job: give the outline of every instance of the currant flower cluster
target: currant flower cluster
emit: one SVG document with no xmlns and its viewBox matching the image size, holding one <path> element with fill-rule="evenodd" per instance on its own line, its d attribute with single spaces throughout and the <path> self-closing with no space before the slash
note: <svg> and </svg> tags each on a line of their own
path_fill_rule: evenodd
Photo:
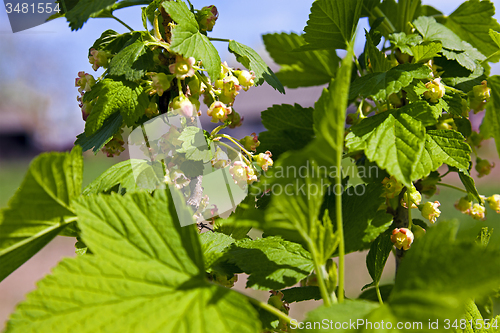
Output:
<svg viewBox="0 0 500 333">
<path fill-rule="evenodd" d="M 480 196 L 483 201 L 482 203 L 474 203 L 469 200 L 468 196 L 462 197 L 455 203 L 454 207 L 462 213 L 466 214 L 477 220 L 486 220 L 486 208 L 484 204 L 487 203 L 489 207 L 497 213 L 500 213 L 500 194 L 495 194 L 487 198 L 484 196 Z"/>
</svg>

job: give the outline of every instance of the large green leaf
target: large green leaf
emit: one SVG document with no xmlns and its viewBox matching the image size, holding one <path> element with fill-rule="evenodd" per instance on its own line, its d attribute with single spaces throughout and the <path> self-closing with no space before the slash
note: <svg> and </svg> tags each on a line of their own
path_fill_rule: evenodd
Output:
<svg viewBox="0 0 500 333">
<path fill-rule="evenodd" d="M 411 50 L 414 57 L 412 61 L 414 63 L 424 63 L 433 58 L 437 56 L 437 55 L 442 49 L 441 43 L 437 42 L 427 42 L 418 45 L 412 46 Z"/>
<path fill-rule="evenodd" d="M 148 187 L 141 187 L 138 183 L 140 180 L 139 176 L 144 172 L 150 171 L 151 167 L 147 161 L 130 159 L 125 161 L 120 162 L 112 166 L 84 188 L 83 193 L 85 195 L 104 193 L 111 191 L 118 185 L 127 191 L 132 191 L 141 188 L 150 188 Z"/>
<path fill-rule="evenodd" d="M 91 136 L 97 132 L 104 124 L 105 120 L 111 117 L 114 113 L 119 112 L 122 116 L 124 121 L 127 126 L 132 126 L 143 114 L 149 103 L 149 99 L 147 94 L 139 84 L 127 81 L 120 81 L 109 78 L 106 78 L 94 86 L 91 91 L 87 92 L 83 97 L 84 101 L 88 101 L 97 99 L 87 120 L 85 126 L 85 133 L 87 137 Z"/>
<path fill-rule="evenodd" d="M 493 3 L 489 1 L 470 0 L 463 3 L 450 15 L 446 18 L 446 26 L 449 28 L 461 38 L 469 43 L 480 51 L 483 55 L 488 56 L 497 51 L 498 49 L 491 41 L 489 34 L 489 29 L 500 31 L 500 25 L 493 17 L 495 10 Z"/>
<path fill-rule="evenodd" d="M 147 70 L 153 66 L 154 64 L 151 52 L 148 52 L 148 49 L 145 43 L 138 38 L 135 42 L 127 46 L 113 57 L 109 65 L 109 74 L 119 76 L 124 75 L 127 80 L 136 81 L 143 77 Z"/>
<path fill-rule="evenodd" d="M 491 89 L 491 97 L 490 101 L 486 104 L 486 113 L 480 128 L 482 135 L 486 138 L 494 138 L 499 156 L 500 154 L 500 76 L 496 75 L 488 78 L 488 85 Z"/>
<path fill-rule="evenodd" d="M 478 62 L 486 59 L 487 58 L 471 45 L 463 40 L 447 27 L 439 23 L 432 17 L 421 16 L 412 23 L 421 35 L 422 34 L 424 41 L 435 42 L 440 42 L 443 48 L 442 53 L 448 59 L 457 61 L 461 65 L 473 72 L 479 66 Z"/>
<path fill-rule="evenodd" d="M 121 195 L 83 197 L 76 206 L 83 239 L 95 255 L 63 260 L 52 274 L 40 282 L 38 290 L 28 295 L 27 300 L 20 304 L 8 323 L 6 333 L 47 331 L 68 332 L 173 332 L 177 333 L 204 332 L 260 332 L 260 326 L 256 311 L 242 295 L 222 287 L 210 284 L 204 278 L 203 257 L 195 226 L 180 227 L 176 214 L 190 214 L 186 207 L 174 206 L 174 199 L 164 191 L 156 191 L 154 198 L 146 192 Z"/>
<path fill-rule="evenodd" d="M 83 161 L 80 148 L 76 148 L 70 153 L 49 153 L 40 155 L 31 164 L 23 182 L 14 196 L 9 202 L 8 207 L 0 212 L 0 281 L 2 280 L 35 254 L 76 219 L 71 203 L 73 199 L 80 195 L 81 191 L 83 167 Z"/>
<path fill-rule="evenodd" d="M 422 64 L 404 64 L 394 67 L 387 72 L 377 73 L 372 73 L 358 78 L 352 83 L 349 95 L 349 99 L 354 99 L 360 95 L 365 98 L 372 97 L 377 100 L 385 100 L 390 95 L 398 92 L 405 87 L 411 84 L 414 79 L 430 79 L 431 70 L 426 66 Z"/>
<path fill-rule="evenodd" d="M 218 52 L 208 38 L 199 32 L 199 26 L 193 13 L 190 12 L 186 4 L 182 1 L 178 2 L 163 2 L 164 8 L 178 24 L 172 31 L 171 50 L 186 57 L 193 57 L 197 60 L 201 60 L 210 77 L 213 81 L 217 80 L 220 72 L 221 61 Z"/>
<path fill-rule="evenodd" d="M 206 271 L 211 271 L 214 264 L 228 251 L 230 247 L 235 241 L 233 238 L 225 234 L 218 232 L 206 232 L 200 235 L 200 240 L 204 259 L 205 267 Z"/>
<path fill-rule="evenodd" d="M 276 75 L 283 85 L 289 88 L 293 88 L 313 86 L 329 83 L 332 78 L 334 78 L 338 68 L 339 58 L 334 50 L 297 51 L 298 48 L 306 44 L 303 37 L 294 33 L 271 34 L 263 35 L 263 40 L 267 50 L 275 62 L 281 66 L 280 70 Z"/>
<path fill-rule="evenodd" d="M 314 267 L 311 255 L 301 245 L 281 239 L 280 237 L 268 237 L 253 240 L 249 239 L 245 239 L 238 241 L 227 253 L 230 262 L 235 264 L 243 271 L 249 275 L 246 286 L 250 288 L 266 290 L 277 290 L 294 285 L 311 274 Z"/>
<path fill-rule="evenodd" d="M 77 4 L 70 10 L 65 14 L 66 19 L 67 19 L 72 30 L 76 30 L 80 29 L 87 20 L 94 15 L 105 9 L 109 6 L 114 4 L 118 0 L 79 0 Z"/>
<path fill-rule="evenodd" d="M 313 122 L 313 108 L 304 108 L 297 104 L 293 105 L 284 104 L 280 105 L 274 105 L 261 113 L 262 123 L 268 130 L 259 134 L 259 140 L 261 143 L 257 150 L 264 152 L 268 150 L 272 152 L 274 159 L 289 150 L 298 150 L 304 148 L 308 143 L 312 141 L 314 137 Z"/>
<path fill-rule="evenodd" d="M 87 136 L 85 132 L 82 133 L 77 136 L 77 139 L 74 144 L 81 146 L 83 151 L 92 150 L 95 154 L 104 147 L 105 144 L 110 141 L 113 137 L 119 130 L 122 126 L 123 122 L 123 118 L 121 114 L 117 112 L 113 114 L 108 118 L 104 122 L 101 128 L 91 135 Z"/>
<path fill-rule="evenodd" d="M 437 170 L 443 163 L 461 170 L 468 170 L 469 166 L 471 149 L 465 141 L 464 137 L 458 132 L 451 130 L 428 130 L 425 136 L 425 149 L 424 149 L 419 163 L 412 178 L 416 179 L 425 177 L 432 171 Z"/>
<path fill-rule="evenodd" d="M 273 72 L 262 59 L 256 51 L 249 47 L 243 44 L 237 42 L 233 40 L 231 40 L 228 45 L 228 49 L 231 53 L 235 54 L 237 61 L 244 65 L 247 69 L 251 70 L 255 73 L 257 85 L 262 84 L 264 80 L 275 89 L 281 93 L 285 93 L 284 87 L 280 81 Z"/>
<path fill-rule="evenodd" d="M 392 112 L 385 112 L 375 116 L 365 119 L 359 124 L 352 127 L 352 131 L 346 138 L 346 145 L 352 151 L 359 150 L 363 150 L 370 161 L 376 162 L 379 167 L 385 170 L 405 185 L 410 186 L 412 181 L 417 179 L 415 177 L 415 170 L 419 167 L 420 157 L 423 152 L 425 144 L 425 124 L 416 118 L 415 113 L 422 112 L 427 113 L 427 117 L 432 118 L 430 107 L 424 102 L 419 103 L 414 103 Z M 413 112 L 411 115 L 406 112 Z"/>
<path fill-rule="evenodd" d="M 391 63 L 384 52 L 380 51 L 376 46 L 373 41 L 369 33 L 365 29 L 366 42 L 365 49 L 365 53 L 370 62 L 371 68 L 374 72 L 386 72 L 392 67 Z"/>
<path fill-rule="evenodd" d="M 303 46 L 302 49 L 312 50 L 335 49 L 347 49 L 348 44 L 350 43 L 355 33 L 358 21 L 361 14 L 362 0 L 319 0 L 312 3 L 311 11 L 307 25 L 304 29 L 305 33 L 304 38 L 308 44 Z"/>
</svg>

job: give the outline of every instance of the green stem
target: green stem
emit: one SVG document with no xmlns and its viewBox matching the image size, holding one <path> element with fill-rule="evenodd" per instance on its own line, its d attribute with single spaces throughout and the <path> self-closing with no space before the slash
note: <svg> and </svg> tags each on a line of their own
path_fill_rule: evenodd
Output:
<svg viewBox="0 0 500 333">
<path fill-rule="evenodd" d="M 447 90 L 463 95 L 467 95 L 467 94 L 460 90 L 456 89 L 455 88 L 444 85 L 445 89 L 446 90 Z"/>
<path fill-rule="evenodd" d="M 134 32 L 134 29 L 132 28 L 124 22 L 117 17 L 111 14 L 111 18 L 112 18 L 119 22 L 120 23 L 132 32 Z"/>
<path fill-rule="evenodd" d="M 209 40 L 212 41 L 230 42 L 234 40 L 229 39 L 217 38 L 209 37 Z"/>
<path fill-rule="evenodd" d="M 341 303 L 344 301 L 344 292 L 345 270 L 345 249 L 343 229 L 342 210 L 342 193 L 335 193 L 336 205 L 336 213 L 337 231 L 339 239 L 339 243 L 338 247 L 339 253 L 339 272 L 338 293 L 338 302 Z M 341 177 L 335 177 L 335 188 L 341 188 Z"/>
<path fill-rule="evenodd" d="M 361 76 L 363 76 L 363 72 L 360 65 L 358 58 L 354 55 L 353 58 L 354 56 L 355 63 L 358 70 Z"/>
<path fill-rule="evenodd" d="M 233 147 L 223 142 L 219 141 L 219 144 L 224 146 L 232 150 L 239 155 L 241 153 L 239 152 Z M 248 165 L 251 165 L 251 163 L 245 156 L 241 154 L 242 157 Z"/>
<path fill-rule="evenodd" d="M 244 295 L 249 298 L 248 299 L 250 302 L 263 309 L 283 320 L 287 323 L 290 324 L 293 319 L 283 312 L 271 305 L 267 303 L 265 303 L 251 297 Z"/>
<path fill-rule="evenodd" d="M 486 58 L 482 63 L 483 64 L 485 64 L 490 61 L 490 59 L 494 57 L 499 55 L 500 54 L 500 50 L 499 50 L 495 52 Z"/>
<path fill-rule="evenodd" d="M 411 231 L 412 225 L 412 209 L 413 201 L 409 193 L 408 188 L 406 190 L 406 201 L 408 209 L 408 222 L 409 220 L 408 229 L 410 229 Z"/>
<path fill-rule="evenodd" d="M 323 266 L 320 264 L 317 251 L 314 251 L 315 247 L 314 243 L 311 240 L 308 244 L 309 249 L 312 251 L 313 257 L 313 261 L 317 278 L 318 286 L 320 290 L 320 293 L 324 302 L 324 305 L 327 307 L 331 306 L 332 302 L 331 301 L 331 297 L 326 286 Z M 339 284 L 339 291 L 340 289 L 340 282 Z"/>
<path fill-rule="evenodd" d="M 153 23 L 154 33 L 155 38 L 159 41 L 162 40 L 162 37 L 160 32 L 159 29 L 158 15 L 155 15 Z"/>
<path fill-rule="evenodd" d="M 225 134 L 219 134 L 215 137 L 221 137 L 227 139 L 231 141 L 241 149 L 245 154 L 251 158 L 253 158 L 253 155 L 244 148 L 240 143 L 235 140 L 230 136 Z"/>
<path fill-rule="evenodd" d="M 460 191 L 464 193 L 468 193 L 467 191 L 458 187 L 451 185 L 443 183 L 436 183 L 436 185 L 438 185 L 454 189 Z"/>
<path fill-rule="evenodd" d="M 375 286 L 376 290 L 377 297 L 378 299 L 380 304 L 383 305 L 383 303 L 384 303 L 382 298 L 381 295 L 379 285 L 377 282 Z"/>
<path fill-rule="evenodd" d="M 226 127 L 226 124 L 223 124 L 217 127 L 212 131 L 210 137 L 211 135 L 212 140 L 218 132 Z"/>
</svg>

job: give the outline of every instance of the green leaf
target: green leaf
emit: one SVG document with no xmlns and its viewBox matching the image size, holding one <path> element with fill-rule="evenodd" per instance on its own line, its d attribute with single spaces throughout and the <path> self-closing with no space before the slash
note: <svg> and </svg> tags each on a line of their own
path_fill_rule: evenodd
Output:
<svg viewBox="0 0 500 333">
<path fill-rule="evenodd" d="M 414 47 L 422 42 L 422 37 L 417 34 L 413 34 L 407 35 L 403 32 L 398 33 L 394 33 L 388 36 L 391 43 L 395 48 L 399 48 L 402 52 L 408 54 L 412 56 L 414 55 L 412 49 Z"/>
<path fill-rule="evenodd" d="M 348 44 L 353 39 L 361 12 L 363 0 L 339 0 L 335 1 L 327 0 L 320 0 L 313 2 L 307 25 L 304 29 L 305 33 L 304 38 L 308 44 L 301 48 L 307 50 L 342 49 L 347 49 Z"/>
<path fill-rule="evenodd" d="M 203 253 L 205 268 L 210 273 L 212 267 L 229 249 L 230 245 L 236 241 L 231 237 L 219 232 L 206 232 L 200 235 L 201 248 Z"/>
<path fill-rule="evenodd" d="M 367 300 L 346 300 L 346 302 L 334 304 L 329 307 L 323 305 L 312 311 L 308 312 L 304 324 L 303 322 L 304 328 L 299 331 L 300 332 L 314 333 L 333 332 L 329 325 L 325 327 L 314 323 L 321 323 L 325 321 L 329 324 L 331 322 L 333 323 L 333 328 L 335 328 L 335 323 L 349 323 L 353 322 L 355 323 L 359 320 L 364 318 L 372 311 L 380 306 L 378 303 L 366 301 Z M 354 325 L 354 329 L 349 329 L 349 324 L 348 327 L 341 330 L 336 329 L 333 331 L 344 332 L 356 332 L 357 325 Z M 291 324 L 291 328 L 293 328 L 293 321 Z"/>
<path fill-rule="evenodd" d="M 399 268 L 394 289 L 389 302 L 392 312 L 401 319 L 425 321 L 439 319 L 451 319 L 460 318 L 465 310 L 465 304 L 471 298 L 478 297 L 486 294 L 499 285 L 500 281 L 500 249 L 490 245 L 486 248 L 475 243 L 474 239 L 462 240 L 456 240 L 455 236 L 458 229 L 458 222 L 442 222 L 426 230 L 426 235 L 418 240 L 406 254 Z"/>
<path fill-rule="evenodd" d="M 95 103 L 90 114 L 87 119 L 85 127 L 85 133 L 87 137 L 93 135 L 104 125 L 104 121 L 117 112 L 121 114 L 126 125 L 131 127 L 142 116 L 149 103 L 149 99 L 147 94 L 140 85 L 132 82 L 124 81 L 116 81 L 107 77 L 94 86 L 91 91 L 84 94 L 84 101 L 89 101 L 98 98 Z"/>
<path fill-rule="evenodd" d="M 413 21 L 413 25 L 423 37 L 424 41 L 433 42 L 441 42 L 443 48 L 450 50 L 460 51 L 464 51 L 462 39 L 447 27 L 439 23 L 432 17 L 422 16 Z"/>
<path fill-rule="evenodd" d="M 389 70 L 392 66 L 390 62 L 387 58 L 386 54 L 379 50 L 373 42 L 371 37 L 369 33 L 365 30 L 366 41 L 365 52 L 367 56 L 370 60 L 371 67 L 374 72 L 385 72 Z"/>
<path fill-rule="evenodd" d="M 228 49 L 231 53 L 235 54 L 237 61 L 244 65 L 248 69 L 254 71 L 256 78 L 256 85 L 262 84 L 264 80 L 271 86 L 275 89 L 284 94 L 285 92 L 284 88 L 282 84 L 271 69 L 267 65 L 262 59 L 258 53 L 251 48 L 243 44 L 237 42 L 233 40 L 231 40 L 228 45 Z"/>
<path fill-rule="evenodd" d="M 366 289 L 360 294 L 358 298 L 361 299 L 369 300 L 375 302 L 379 302 L 375 286 L 370 288 Z M 392 284 L 388 284 L 390 285 L 383 285 L 379 287 L 379 290 L 381 295 L 384 302 L 388 299 L 392 291 L 394 285 Z"/>
<path fill-rule="evenodd" d="M 451 130 L 428 130 L 425 136 L 425 148 L 422 153 L 422 157 L 412 178 L 419 179 L 427 176 L 431 171 L 435 171 L 444 163 L 448 165 L 462 170 L 466 170 L 469 168 L 471 148 L 469 146 L 465 141 L 464 137 L 458 132 Z"/>
<path fill-rule="evenodd" d="M 474 71 L 478 65 L 477 61 L 482 61 L 487 58 L 471 45 L 464 41 L 452 31 L 445 26 L 437 22 L 434 18 L 422 16 L 413 22 L 414 27 L 423 35 L 425 41 L 434 42 L 441 42 L 443 48 L 442 53 L 447 59 L 456 60 L 464 67 L 472 71 Z"/>
<path fill-rule="evenodd" d="M 380 281 L 386 262 L 393 248 L 393 244 L 390 238 L 391 234 L 390 229 L 377 237 L 370 246 L 370 250 L 366 258 L 366 265 L 369 273 L 373 280 L 372 285 L 378 285 Z"/>
<path fill-rule="evenodd" d="M 143 77 L 147 70 L 154 65 L 152 54 L 142 40 L 137 39 L 137 40 L 123 49 L 113 57 L 109 65 L 109 75 L 121 76 L 124 75 L 127 80 L 136 81 Z"/>
<path fill-rule="evenodd" d="M 489 31 L 489 35 L 493 40 L 498 47 L 500 48 L 500 33 L 491 29 Z"/>
<path fill-rule="evenodd" d="M 350 187 L 345 190 L 342 196 L 342 212 L 343 228 L 345 243 L 345 253 L 349 253 L 364 250 L 370 248 L 371 243 L 381 234 L 385 232 L 392 222 L 392 216 L 383 211 L 377 209 L 386 201 L 382 196 L 383 192 L 383 188 L 381 184 L 371 183 L 365 186 L 359 186 L 358 188 Z M 333 222 L 334 230 L 336 230 L 335 199 L 335 195 L 332 189 L 325 198 L 325 208 L 329 208 L 330 216 Z"/>
<path fill-rule="evenodd" d="M 485 139 L 490 138 L 494 138 L 496 145 L 498 154 L 500 155 L 500 76 L 496 75 L 488 78 L 488 86 L 491 90 L 491 96 L 490 100 L 486 105 L 486 113 L 480 128 L 481 133 Z"/>
<path fill-rule="evenodd" d="M 64 15 L 69 23 L 71 30 L 79 30 L 88 19 L 102 10 L 114 4 L 117 0 L 79 0 L 77 4 L 69 11 Z"/>
<path fill-rule="evenodd" d="M 7 326 L 7 332 L 28 332 L 40 331 L 77 332 L 101 330 L 112 333 L 130 330 L 145 332 L 211 332 L 215 329 L 219 332 L 259 332 L 257 313 L 244 296 L 222 287 L 210 284 L 204 278 L 203 258 L 195 225 L 181 227 L 176 214 L 190 214 L 186 207 L 175 207 L 173 198 L 160 189 L 152 198 L 147 192 L 121 195 L 83 197 L 79 202 L 77 208 L 84 241 L 95 255 L 63 260 L 56 268 L 53 274 L 40 282 L 38 290 L 29 295 L 26 301 L 19 306 Z M 160 308 L 163 315 L 157 315 Z M 59 319 L 63 312 L 64 320 Z"/>
<path fill-rule="evenodd" d="M 421 117 L 427 118 L 427 121 L 433 119 L 432 110 L 426 102 L 416 102 L 391 112 L 385 112 L 366 119 L 357 125 L 352 127 L 352 131 L 346 138 L 346 144 L 350 151 L 363 150 L 370 161 L 376 162 L 379 167 L 386 170 L 391 175 L 407 186 L 411 186 L 412 181 L 418 179 L 414 176 L 419 165 L 424 148 L 425 142 L 425 124 L 418 120 Z M 420 171 L 419 175 L 424 172 Z"/>
<path fill-rule="evenodd" d="M 184 1 L 174 2 L 170 1 L 166 1 L 161 4 L 165 10 L 171 17 L 176 23 L 185 26 L 195 26 L 198 30 L 199 26 L 194 14 L 188 8 Z"/>
<path fill-rule="evenodd" d="M 496 30 L 500 30 L 500 25 L 493 17 L 495 13 L 494 5 L 489 1 L 470 0 L 463 3 L 450 15 L 446 18 L 446 26 L 449 28 L 462 39 L 476 48 L 485 56 L 489 56 L 498 50 L 491 42 L 489 31 L 491 29 Z"/>
<path fill-rule="evenodd" d="M 185 153 L 187 159 L 195 161 L 203 161 L 204 164 L 210 161 L 212 157 L 212 153 L 207 143 L 203 130 L 195 126 L 187 126 L 182 132 L 178 139 L 183 142 L 181 148 L 177 149 L 177 153 Z"/>
<path fill-rule="evenodd" d="M 130 160 L 122 161 L 112 166 L 103 173 L 83 189 L 83 194 L 86 195 L 110 192 L 115 186 L 120 185 L 121 188 L 125 188 L 128 192 L 142 188 L 137 184 L 138 180 L 136 178 L 143 172 L 151 168 L 151 166 L 146 161 L 130 159 Z"/>
<path fill-rule="evenodd" d="M 210 41 L 207 36 L 201 34 L 198 30 L 198 25 L 188 24 L 181 24 L 176 26 L 175 26 L 172 32 L 171 51 L 175 52 L 182 55 L 186 58 L 189 57 L 193 57 L 197 60 L 202 60 L 203 65 L 213 82 L 217 80 L 219 76 L 221 68 L 221 61 L 218 53 L 216 49 Z"/>
<path fill-rule="evenodd" d="M 266 49 L 271 57 L 277 64 L 281 65 L 280 71 L 276 75 L 283 85 L 289 88 L 293 88 L 313 86 L 329 83 L 332 78 L 334 78 L 338 68 L 339 59 L 335 51 L 329 50 L 304 51 L 300 52 L 296 50 L 301 46 L 306 44 L 302 36 L 294 33 L 279 33 L 263 35 L 263 39 Z"/>
<path fill-rule="evenodd" d="M 411 47 L 412 52 L 414 57 L 412 61 L 414 63 L 420 63 L 418 62 L 424 63 L 430 60 L 439 55 L 437 55 L 442 49 L 441 43 L 437 42 L 427 42 Z"/>
<path fill-rule="evenodd" d="M 109 29 L 102 33 L 100 37 L 95 41 L 93 45 L 90 49 L 103 50 L 108 52 L 112 54 L 116 54 L 126 46 L 131 44 L 131 41 L 134 41 L 146 32 L 138 32 L 138 31 L 120 34 L 113 30 Z"/>
<path fill-rule="evenodd" d="M 482 202 L 480 195 L 475 185 L 474 179 L 468 174 L 470 173 L 466 171 L 468 170 L 462 170 L 460 171 L 459 172 L 459 177 L 462 183 L 466 189 L 470 198 L 471 199 L 475 200 L 478 202 Z"/>
<path fill-rule="evenodd" d="M 283 300 L 287 302 L 287 303 L 300 302 L 308 300 L 321 300 L 321 294 L 319 288 L 316 286 L 306 286 L 304 287 L 297 287 L 281 290 L 283 294 Z"/>
<path fill-rule="evenodd" d="M 483 318 L 476 305 L 472 300 L 471 300 L 466 303 L 465 321 L 466 320 L 467 321 L 466 330 L 465 328 L 464 333 L 477 333 L 481 332 L 483 333 L 486 332 L 482 329 L 476 328 L 476 323 L 480 323 L 484 326 Z"/>
<path fill-rule="evenodd" d="M 96 155 L 104 146 L 108 142 L 113 138 L 114 134 L 118 133 L 123 123 L 123 118 L 121 114 L 117 112 L 113 114 L 108 118 L 104 122 L 101 128 L 98 129 L 93 135 L 87 136 L 85 132 L 82 133 L 77 136 L 77 139 L 74 144 L 81 146 L 83 151 L 86 151 L 92 149 Z"/>
<path fill-rule="evenodd" d="M 9 202 L 8 207 L 0 212 L 0 281 L 2 280 L 35 254 L 68 226 L 71 222 L 75 222 L 75 214 L 71 203 L 73 199 L 80 195 L 82 183 L 83 163 L 81 149 L 77 147 L 70 153 L 49 153 L 43 154 L 33 160 L 22 184 L 19 189 Z"/>
<path fill-rule="evenodd" d="M 293 105 L 283 104 L 281 105 L 274 105 L 261 113 L 262 123 L 268 131 L 262 132 L 259 135 L 260 146 L 258 148 L 258 152 L 264 152 L 268 150 L 272 152 L 274 159 L 289 150 L 298 150 L 304 148 L 308 143 L 312 141 L 314 137 L 313 120 L 313 108 L 304 108 L 297 104 Z"/>
<path fill-rule="evenodd" d="M 351 85 L 349 96 L 350 100 L 354 99 L 360 95 L 365 98 L 372 97 L 377 100 L 386 100 L 388 96 L 394 93 L 398 93 L 402 89 L 410 84 L 415 79 L 430 79 L 431 70 L 426 65 L 420 64 L 405 64 L 394 67 L 387 72 L 379 73 L 373 73 L 357 78 Z"/>
<path fill-rule="evenodd" d="M 248 239 L 239 240 L 227 253 L 230 262 L 235 264 L 243 271 L 249 275 L 246 287 L 250 288 L 266 290 L 277 290 L 294 285 L 311 274 L 314 267 L 311 255 L 299 244 L 287 241 L 279 237 L 271 237 L 273 236 L 254 240 Z"/>
</svg>

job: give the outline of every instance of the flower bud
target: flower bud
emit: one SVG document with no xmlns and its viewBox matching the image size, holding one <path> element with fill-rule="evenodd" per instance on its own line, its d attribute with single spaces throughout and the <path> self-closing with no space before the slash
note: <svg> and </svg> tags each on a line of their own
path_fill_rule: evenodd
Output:
<svg viewBox="0 0 500 333">
<path fill-rule="evenodd" d="M 387 199 L 391 199 L 396 197 L 401 191 L 403 187 L 403 185 L 396 180 L 394 176 L 392 176 L 389 178 L 385 177 L 382 183 L 384 187 L 384 192 L 383 197 L 384 195 Z"/>
<path fill-rule="evenodd" d="M 395 246 L 399 249 L 408 250 L 411 246 L 414 240 L 414 236 L 411 230 L 410 230 L 406 228 L 396 228 L 392 231 L 391 240 Z"/>
<path fill-rule="evenodd" d="M 252 151 L 256 151 L 256 149 L 260 144 L 259 140 L 258 142 L 258 135 L 257 137 L 256 133 L 252 133 L 251 136 L 246 136 L 240 140 L 239 141 L 243 146 L 246 150 Z"/>
<path fill-rule="evenodd" d="M 487 81 L 483 80 L 480 85 L 474 86 L 472 90 L 469 94 L 470 108 L 476 113 L 485 109 L 485 104 L 489 101 L 491 93 L 491 89 L 487 87 Z"/>
<path fill-rule="evenodd" d="M 124 145 L 124 141 L 122 137 L 121 133 L 116 133 L 113 137 L 102 149 L 103 152 L 107 154 L 107 157 L 119 156 L 125 149 L 123 146 Z"/>
<path fill-rule="evenodd" d="M 158 115 L 159 115 L 159 111 L 157 103 L 153 100 L 152 99 L 145 110 L 145 114 L 148 118 L 152 118 Z"/>
<path fill-rule="evenodd" d="M 495 213 L 500 213 L 500 195 L 498 194 L 494 194 L 486 199 L 486 201 L 489 205 L 489 207 L 493 210 L 497 212 Z"/>
<path fill-rule="evenodd" d="M 476 160 L 476 163 L 475 168 L 478 173 L 478 177 L 482 177 L 490 174 L 491 170 L 495 165 L 494 163 L 490 163 L 488 160 L 484 159 L 482 159 L 478 157 Z"/>
<path fill-rule="evenodd" d="M 467 142 L 472 146 L 477 147 L 481 147 L 482 142 L 484 139 L 483 135 L 482 134 L 475 131 L 473 131 L 467 140 Z"/>
<path fill-rule="evenodd" d="M 428 91 L 424 92 L 424 96 L 429 102 L 433 103 L 437 103 L 439 99 L 443 97 L 445 94 L 445 88 L 440 79 L 434 79 L 434 80 L 427 82 L 425 85 L 428 90 Z"/>
<path fill-rule="evenodd" d="M 216 151 L 215 151 L 213 159 L 211 161 L 212 166 L 218 169 L 226 167 L 229 163 L 230 162 L 228 157 L 226 153 L 219 147 L 217 147 Z"/>
<path fill-rule="evenodd" d="M 474 204 L 471 209 L 470 208 L 469 214 L 473 219 L 478 220 L 485 220 L 486 211 L 485 207 L 481 205 L 478 203 L 474 203 Z"/>
<path fill-rule="evenodd" d="M 107 68 L 108 66 L 108 62 L 110 55 L 108 52 L 101 50 L 95 50 L 93 47 L 90 51 L 91 56 L 89 56 L 89 63 L 91 63 L 94 70 L 95 72 L 100 67 Z"/>
<path fill-rule="evenodd" d="M 223 122 L 227 119 L 229 114 L 232 112 L 231 107 L 226 106 L 225 104 L 219 101 L 216 101 L 212 103 L 210 107 L 207 111 L 207 115 L 211 117 L 212 117 L 211 123 L 212 122 L 216 123 L 220 121 Z"/>
<path fill-rule="evenodd" d="M 185 117 L 192 117 L 195 110 L 195 107 L 187 97 L 183 95 L 181 95 L 176 97 L 170 102 L 169 109 L 175 113 L 181 115 Z"/>
<path fill-rule="evenodd" d="M 163 73 L 158 73 L 151 76 L 152 81 L 151 86 L 155 89 L 159 96 L 162 96 L 165 91 L 170 88 L 172 79 L 172 77 L 167 75 Z"/>
<path fill-rule="evenodd" d="M 270 151 L 266 151 L 265 153 L 261 153 L 255 157 L 254 158 L 258 166 L 260 166 L 264 171 L 268 171 L 269 166 L 273 166 L 273 160 L 271 159 L 272 155 Z"/>
<path fill-rule="evenodd" d="M 460 198 L 454 205 L 454 207 L 462 213 L 465 214 L 469 214 L 470 210 L 470 209 L 472 206 L 472 202 L 470 201 L 469 200 L 467 196 Z"/>
<path fill-rule="evenodd" d="M 407 189 L 401 201 L 401 205 L 406 208 L 408 208 L 407 203 L 410 198 L 411 201 L 411 208 L 419 208 L 416 206 L 420 205 L 422 198 L 421 194 L 416 189 L 412 184 L 412 187 Z"/>
<path fill-rule="evenodd" d="M 421 207 L 421 213 L 424 218 L 429 220 L 431 223 L 435 223 L 438 217 L 440 216 L 441 212 L 438 208 L 441 204 L 437 201 L 433 202 L 427 202 L 423 205 Z"/>
<path fill-rule="evenodd" d="M 83 120 L 86 121 L 91 112 L 94 105 L 94 101 L 86 101 L 81 104 L 81 108 L 82 116 Z"/>
<path fill-rule="evenodd" d="M 247 91 L 252 85 L 253 87 L 255 83 L 254 81 L 256 77 L 253 71 L 249 71 L 243 70 L 238 73 L 237 72 L 237 77 L 239 84 L 243 89 L 243 90 Z"/>
<path fill-rule="evenodd" d="M 215 5 L 212 5 L 204 7 L 197 13 L 197 18 L 200 28 L 201 31 L 212 31 L 217 19 L 218 19 L 219 14 L 217 9 Z"/>
<path fill-rule="evenodd" d="M 243 124 L 244 117 L 241 117 L 239 113 L 233 110 L 232 110 L 231 114 L 229 114 L 227 119 L 229 123 L 228 127 L 232 129 L 239 127 Z"/>
</svg>

